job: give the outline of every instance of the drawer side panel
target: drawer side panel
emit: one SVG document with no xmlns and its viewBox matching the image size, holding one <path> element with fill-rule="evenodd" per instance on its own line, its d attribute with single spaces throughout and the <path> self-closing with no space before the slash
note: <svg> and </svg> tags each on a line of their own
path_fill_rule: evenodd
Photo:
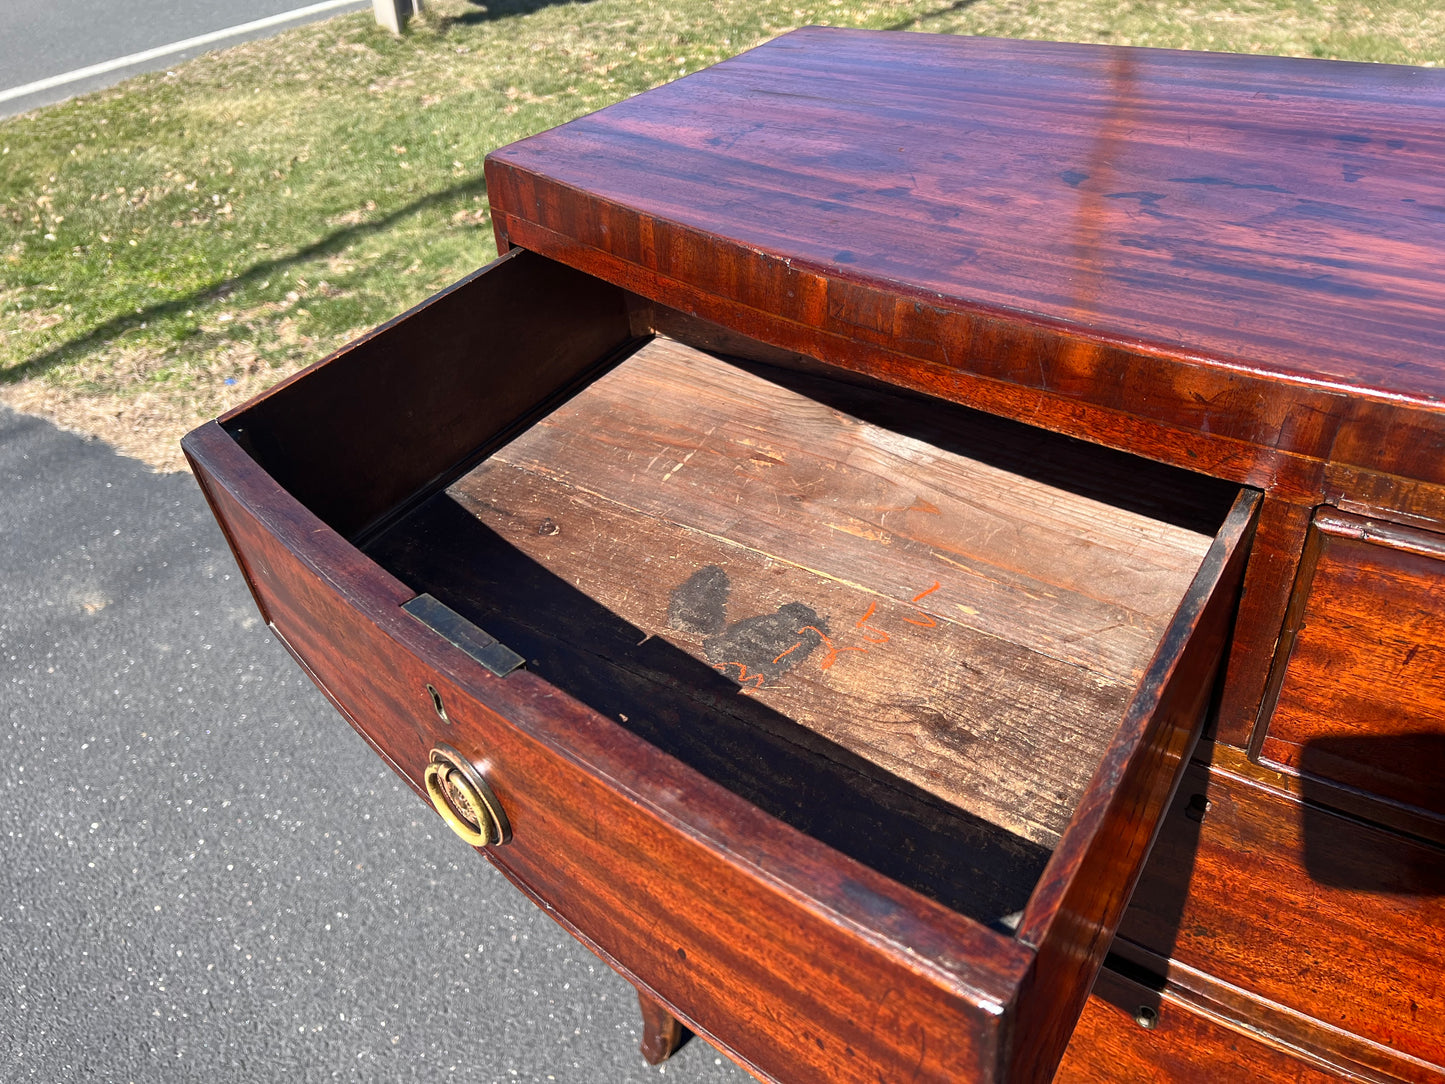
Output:
<svg viewBox="0 0 1445 1084">
<path fill-rule="evenodd" d="M 1260 503 L 1259 494 L 1242 490 L 1159 648 L 1108 751 L 1021 919 L 1018 938 L 1039 948 L 1033 975 L 1020 1000 L 1021 1033 L 1014 1038 L 1013 1063 L 1019 1080 L 1045 1079 L 1056 1067 L 1121 918 L 1201 730 L 1236 606 L 1238 590 Z"/>
<path fill-rule="evenodd" d="M 484 447 L 599 364 L 632 337 L 622 291 L 532 253 L 516 251 L 459 282 L 222 419 L 222 423 L 287 491 L 339 533 L 349 537 L 474 460 Z"/>
</svg>

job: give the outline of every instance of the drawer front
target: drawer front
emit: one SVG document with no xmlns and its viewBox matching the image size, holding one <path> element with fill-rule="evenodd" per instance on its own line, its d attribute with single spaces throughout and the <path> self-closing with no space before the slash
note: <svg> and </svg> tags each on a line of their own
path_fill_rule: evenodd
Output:
<svg viewBox="0 0 1445 1084">
<path fill-rule="evenodd" d="M 1121 926 L 1115 952 L 1127 952 L 1127 941 L 1243 994 L 1237 1011 L 1249 1014 L 1248 999 L 1264 999 L 1284 1009 L 1296 1021 L 1299 1043 L 1340 1051 L 1341 1058 L 1408 1080 L 1438 1080 L 1445 1055 L 1445 851 L 1297 800 L 1249 781 L 1195 764 L 1189 769 Z"/>
<path fill-rule="evenodd" d="M 480 767 L 511 822 L 512 841 L 483 853 L 585 943 L 756 1074 L 791 1084 L 905 1079 L 943 1082 L 996 1079 L 1003 1007 L 975 991 L 1021 981 L 1029 955 L 1013 942 L 963 920 L 774 821 L 523 670 L 499 680 L 399 608 L 412 594 L 297 507 L 294 523 L 262 522 L 255 505 L 275 502 L 264 477 L 222 486 L 207 468 L 239 450 L 216 428 L 213 449 L 192 441 L 204 486 L 267 616 L 312 677 L 355 726 L 420 793 L 429 752 L 438 741 L 451 745 Z M 1006 976 L 977 974 L 959 960 L 984 960 Z M 721 839 L 747 842 L 733 848 L 699 836 L 697 825 Z M 426 686 L 436 689 L 450 723 L 441 721 Z M 289 547 L 303 545 L 321 560 L 299 560 Z M 245 473 L 234 460 L 221 471 Z"/>
<path fill-rule="evenodd" d="M 1277 664 L 1273 709 L 1268 712 L 1257 756 L 1263 763 L 1311 781 L 1344 786 L 1445 820 L 1445 593 L 1445 537 L 1330 512 L 1317 516 Z"/>
<path fill-rule="evenodd" d="M 1056 1084 L 1224 1084 L 1249 1081 L 1264 1084 L 1333 1084 L 1353 1078 L 1267 1042 L 1245 1029 L 1232 1028 L 1193 1009 L 1175 997 L 1158 993 L 1106 969 L 1100 973 L 1055 1079 Z"/>
</svg>

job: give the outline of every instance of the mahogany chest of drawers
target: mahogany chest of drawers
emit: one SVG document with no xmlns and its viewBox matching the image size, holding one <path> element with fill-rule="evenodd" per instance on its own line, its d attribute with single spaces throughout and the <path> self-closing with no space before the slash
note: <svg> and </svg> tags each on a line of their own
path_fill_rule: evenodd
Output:
<svg viewBox="0 0 1445 1084">
<path fill-rule="evenodd" d="M 486 170 L 501 259 L 185 440 L 185 448 L 267 621 L 346 719 L 468 842 L 639 988 L 650 1058 L 666 1057 L 683 1021 L 765 1080 L 804 1082 L 1308 1079 L 1439 1080 L 1445 1065 L 1445 406 L 1445 73 L 1410 68 L 811 28 L 491 155 Z"/>
</svg>

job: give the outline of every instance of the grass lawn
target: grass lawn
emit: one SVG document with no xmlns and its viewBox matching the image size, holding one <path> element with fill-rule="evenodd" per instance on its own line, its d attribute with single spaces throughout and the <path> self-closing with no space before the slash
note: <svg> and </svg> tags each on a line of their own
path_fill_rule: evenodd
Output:
<svg viewBox="0 0 1445 1084">
<path fill-rule="evenodd" d="M 399 41 L 377 28 L 368 13 L 342 17 L 214 54 L 86 97 L 0 122 L 0 399 L 104 438 L 164 470 L 180 466 L 175 442 L 184 431 L 425 297 L 494 256 L 481 163 L 488 150 L 717 61 L 794 27 L 811 23 L 1428 64 L 1445 64 L 1445 7 L 1436 0 L 1112 0 L 672 0 L 609 0 L 536 6 L 536 0 L 428 0 L 430 11 Z"/>
</svg>

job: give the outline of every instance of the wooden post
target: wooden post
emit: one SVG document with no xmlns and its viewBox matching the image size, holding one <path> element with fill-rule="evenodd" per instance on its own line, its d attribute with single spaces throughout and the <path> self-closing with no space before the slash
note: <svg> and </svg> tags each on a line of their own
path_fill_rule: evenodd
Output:
<svg viewBox="0 0 1445 1084">
<path fill-rule="evenodd" d="M 395 34 L 400 35 L 408 18 L 414 14 L 419 14 L 423 9 L 424 0 L 372 0 L 374 13 L 378 24 L 386 28 Z"/>
</svg>

